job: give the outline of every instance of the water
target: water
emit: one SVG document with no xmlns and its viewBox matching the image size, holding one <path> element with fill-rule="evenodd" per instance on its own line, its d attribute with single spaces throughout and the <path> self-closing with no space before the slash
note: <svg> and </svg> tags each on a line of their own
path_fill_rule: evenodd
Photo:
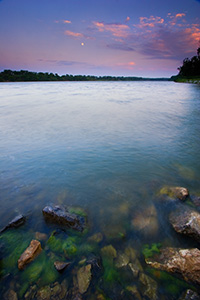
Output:
<svg viewBox="0 0 200 300">
<path fill-rule="evenodd" d="M 0 83 L 0 227 L 5 226 L 18 212 L 29 216 L 26 228 L 20 230 L 45 232 L 50 235 L 53 229 L 44 222 L 41 212 L 44 206 L 53 203 L 82 207 L 88 213 L 89 232 L 87 237 L 99 231 L 104 237 L 103 245 L 111 244 L 121 251 L 128 245 L 133 244 L 140 254 L 143 244 L 166 241 L 166 245 L 184 246 L 188 244 L 188 240 L 183 240 L 174 233 L 169 224 L 164 207 L 158 201 L 158 191 L 163 185 L 186 186 L 191 194 L 200 195 L 200 85 L 180 84 L 170 82 L 41 82 L 37 83 Z M 134 214 L 143 213 L 145 207 L 151 207 L 155 206 L 159 227 L 155 233 L 138 232 L 133 225 Z"/>
</svg>

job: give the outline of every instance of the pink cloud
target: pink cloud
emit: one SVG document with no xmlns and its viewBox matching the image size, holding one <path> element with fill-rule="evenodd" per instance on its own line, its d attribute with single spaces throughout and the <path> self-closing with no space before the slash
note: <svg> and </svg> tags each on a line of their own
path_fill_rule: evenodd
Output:
<svg viewBox="0 0 200 300">
<path fill-rule="evenodd" d="M 151 16 L 149 18 L 145 17 L 140 17 L 140 24 L 134 25 L 135 26 L 139 28 L 151 27 L 152 28 L 156 26 L 158 24 L 162 24 L 164 23 L 164 19 L 160 17 L 156 16 L 157 17 Z"/>
<path fill-rule="evenodd" d="M 128 30 L 130 29 L 128 25 L 119 23 L 112 23 L 108 24 L 103 22 L 95 22 L 94 20 L 93 24 L 100 32 L 107 31 L 107 32 L 111 32 L 112 35 L 116 37 L 123 37 L 123 38 L 128 36 Z"/>
<path fill-rule="evenodd" d="M 63 20 L 63 23 L 67 24 L 71 24 L 71 21 L 69 20 Z"/>
<path fill-rule="evenodd" d="M 69 30 L 66 30 L 65 32 L 65 36 L 66 35 L 73 37 L 80 38 L 78 37 L 83 37 L 85 36 L 81 33 L 74 32 Z"/>
</svg>

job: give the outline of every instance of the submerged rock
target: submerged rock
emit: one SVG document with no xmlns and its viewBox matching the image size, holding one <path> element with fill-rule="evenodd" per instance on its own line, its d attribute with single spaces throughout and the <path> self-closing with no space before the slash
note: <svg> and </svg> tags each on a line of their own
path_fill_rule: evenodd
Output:
<svg viewBox="0 0 200 300">
<path fill-rule="evenodd" d="M 71 213 L 70 213 L 63 207 L 56 205 L 57 206 L 47 205 L 43 210 L 43 214 L 46 220 L 57 224 L 66 226 L 67 228 L 71 228 L 82 232 L 84 228 L 85 222 L 85 221 L 84 217 Z"/>
<path fill-rule="evenodd" d="M 83 294 L 86 292 L 90 284 L 91 278 L 91 264 L 89 264 L 87 265 L 82 267 L 78 270 L 77 274 L 78 288 L 80 293 Z"/>
<path fill-rule="evenodd" d="M 200 295 L 198 294 L 194 291 L 190 289 L 187 290 L 187 291 L 183 293 L 183 295 L 178 299 L 181 300 L 200 300 Z"/>
<path fill-rule="evenodd" d="M 134 214 L 134 216 L 132 220 L 132 224 L 135 230 L 136 230 L 140 232 L 145 235 L 152 236 L 156 235 L 158 232 L 159 226 L 156 208 L 155 207 L 154 205 L 151 205 L 141 210 Z"/>
<path fill-rule="evenodd" d="M 34 298 L 31 299 L 44 300 L 59 300 L 66 299 L 67 293 L 67 284 L 65 279 L 60 285 L 58 282 L 56 282 L 51 285 L 47 285 L 40 288 L 37 292 Z"/>
<path fill-rule="evenodd" d="M 12 289 L 8 290 L 3 296 L 3 299 L 6 300 L 18 300 L 17 293 L 13 290 Z"/>
<path fill-rule="evenodd" d="M 42 250 L 40 242 L 36 240 L 32 240 L 29 246 L 23 253 L 18 260 L 18 267 L 21 271 L 25 266 L 25 265 L 29 263 L 33 260 L 35 259 L 35 258 Z"/>
<path fill-rule="evenodd" d="M 131 286 L 125 287 L 127 288 L 125 289 L 133 295 L 135 300 L 142 300 L 142 298 L 136 286 L 137 285 L 135 285 Z"/>
<path fill-rule="evenodd" d="M 112 260 L 117 257 L 117 252 L 115 248 L 111 245 L 110 245 L 103 247 L 101 250 L 102 256 L 107 257 L 107 258 Z"/>
<path fill-rule="evenodd" d="M 47 240 L 48 237 L 47 234 L 39 232 L 36 232 L 35 234 L 35 238 L 38 240 L 43 241 Z"/>
<path fill-rule="evenodd" d="M 192 282 L 196 284 L 200 284 L 200 252 L 197 248 L 189 249 L 181 249 L 168 247 L 161 250 L 160 249 L 160 253 L 151 258 L 146 259 L 146 263 L 152 267 L 158 269 L 166 271 L 172 273 L 177 273 L 181 275 L 186 281 Z"/>
<path fill-rule="evenodd" d="M 143 273 L 140 273 L 139 280 L 139 281 L 141 284 L 141 291 L 142 295 L 147 297 L 148 299 L 152 300 L 156 300 L 158 299 L 157 294 L 157 284 L 155 280 Z"/>
<path fill-rule="evenodd" d="M 62 272 L 72 263 L 69 262 L 55 261 L 54 264 L 55 267 L 58 272 Z"/>
<path fill-rule="evenodd" d="M 137 278 L 139 273 L 143 271 L 142 265 L 141 264 L 139 260 L 137 259 L 133 262 L 135 263 L 129 263 L 129 266 L 133 274 L 134 278 Z"/>
<path fill-rule="evenodd" d="M 88 241 L 99 243 L 103 240 L 103 236 L 101 232 L 100 232 L 98 233 L 97 233 L 93 235 L 88 238 Z"/>
<path fill-rule="evenodd" d="M 200 242 L 200 213 L 197 212 L 197 211 L 189 209 L 181 208 L 171 213 L 169 217 L 171 223 L 176 232 L 189 236 L 195 239 Z"/>
<path fill-rule="evenodd" d="M 163 187 L 160 191 L 159 194 L 163 195 L 167 195 L 170 198 L 174 199 L 178 198 L 180 200 L 184 201 L 189 196 L 189 192 L 187 188 L 181 187 L 174 187 L 167 186 Z"/>
<path fill-rule="evenodd" d="M 0 234 L 1 233 L 10 228 L 17 228 L 25 223 L 26 219 L 25 216 L 21 215 L 19 215 L 17 216 L 9 222 L 7 226 L 6 226 L 2 229 L 0 230 Z"/>
</svg>

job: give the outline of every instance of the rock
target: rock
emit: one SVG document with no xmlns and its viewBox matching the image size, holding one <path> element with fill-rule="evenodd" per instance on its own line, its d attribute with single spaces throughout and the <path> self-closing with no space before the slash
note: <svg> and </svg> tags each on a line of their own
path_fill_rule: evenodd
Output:
<svg viewBox="0 0 200 300">
<path fill-rule="evenodd" d="M 117 268 L 121 268 L 127 266 L 129 262 L 130 259 L 129 258 L 125 253 L 120 253 L 117 258 L 115 264 L 115 265 Z"/>
<path fill-rule="evenodd" d="M 48 205 L 50 206 L 46 206 L 43 210 L 43 214 L 46 220 L 51 222 L 54 223 L 65 226 L 68 228 L 71 228 L 82 232 L 84 228 L 85 222 L 85 221 L 84 217 L 76 215 L 77 214 L 70 213 L 63 207 L 56 205 L 58 206 L 54 206 Z"/>
<path fill-rule="evenodd" d="M 35 238 L 38 240 L 43 241 L 47 240 L 48 236 L 47 238 L 47 234 L 38 232 L 35 233 Z"/>
<path fill-rule="evenodd" d="M 72 263 L 68 262 L 55 261 L 54 264 L 55 267 L 58 272 L 62 272 Z"/>
<path fill-rule="evenodd" d="M 137 258 L 134 263 L 129 263 L 129 266 L 133 274 L 134 278 L 137 278 L 140 271 L 141 273 L 143 270 L 142 266 Z"/>
<path fill-rule="evenodd" d="M 169 217 L 170 222 L 175 230 L 177 232 L 191 237 L 195 239 L 200 242 L 200 213 L 194 210 L 186 208 L 181 208 L 171 213 Z"/>
<path fill-rule="evenodd" d="M 178 299 L 181 300 L 200 300 L 200 295 L 198 294 L 194 291 L 190 289 L 187 289 L 189 290 L 185 290 L 187 291 L 183 293 L 183 295 Z"/>
<path fill-rule="evenodd" d="M 24 299 L 29 300 L 35 299 L 35 295 L 37 291 L 37 287 L 38 286 L 34 285 L 33 286 L 32 285 L 26 293 L 25 292 Z"/>
<path fill-rule="evenodd" d="M 125 289 L 128 291 L 133 295 L 135 300 L 142 300 L 141 296 L 138 290 L 137 291 L 137 287 L 135 285 L 133 286 L 129 286 Z"/>
<path fill-rule="evenodd" d="M 6 300 L 18 300 L 17 293 L 13 290 L 11 289 L 9 290 L 4 294 L 3 299 Z"/>
<path fill-rule="evenodd" d="M 82 267 L 78 270 L 77 274 L 78 288 L 80 293 L 83 294 L 86 292 L 90 284 L 91 278 L 91 264 L 89 264 L 87 265 Z"/>
<path fill-rule="evenodd" d="M 103 236 L 102 233 L 98 232 L 100 233 L 97 233 L 88 238 L 88 240 L 94 242 L 99 243 L 103 240 Z"/>
<path fill-rule="evenodd" d="M 184 201 L 189 196 L 189 192 L 187 188 L 181 187 L 172 187 L 166 186 L 162 188 L 159 193 L 162 195 L 166 195 L 170 198 L 176 199 L 177 197 L 180 200 Z"/>
<path fill-rule="evenodd" d="M 117 252 L 115 248 L 111 245 L 110 245 L 103 247 L 101 250 L 102 256 L 104 256 L 108 258 L 113 260 L 113 259 L 117 257 Z"/>
<path fill-rule="evenodd" d="M 155 207 L 156 206 L 152 205 L 141 210 L 136 212 L 132 220 L 132 224 L 135 230 L 140 232 L 145 235 L 149 236 L 153 236 L 157 234 L 159 227 L 157 216 L 157 212 Z"/>
<path fill-rule="evenodd" d="M 48 300 L 52 298 L 50 298 L 51 296 L 51 290 L 50 286 L 45 286 L 41 288 L 40 288 L 37 293 L 37 298 L 35 299 L 40 300 Z"/>
<path fill-rule="evenodd" d="M 192 196 L 191 199 L 192 203 L 198 208 L 200 208 L 200 197 L 198 196 Z"/>
<path fill-rule="evenodd" d="M 125 253 L 129 258 L 130 262 L 134 262 L 138 254 L 136 250 L 130 246 L 129 246 L 125 249 Z"/>
<path fill-rule="evenodd" d="M 36 240 L 32 240 L 29 246 L 23 253 L 18 260 L 18 267 L 21 271 L 25 266 L 25 265 L 29 263 L 33 260 L 35 259 L 35 258 L 42 250 L 40 242 Z"/>
<path fill-rule="evenodd" d="M 86 263 L 91 265 L 92 272 L 92 276 L 93 274 L 96 278 L 96 276 L 102 269 L 102 262 L 101 257 L 94 255 L 92 255 L 87 259 Z"/>
<path fill-rule="evenodd" d="M 67 287 L 66 280 L 64 280 L 60 285 L 58 282 L 52 283 L 54 284 L 44 286 L 37 291 L 36 298 L 38 300 L 59 300 L 66 299 L 67 291 Z M 33 299 L 35 299 L 34 297 Z"/>
<path fill-rule="evenodd" d="M 167 247 L 168 248 L 161 249 L 160 253 L 151 258 L 146 259 L 146 263 L 152 267 L 158 269 L 166 271 L 172 273 L 177 273 L 181 275 L 184 279 L 185 280 L 196 284 L 200 284 L 200 252 L 197 248 L 189 249 L 183 249 Z"/>
<path fill-rule="evenodd" d="M 19 215 L 17 216 L 9 222 L 7 226 L 6 226 L 2 229 L 0 230 L 0 234 L 1 233 L 10 228 L 17 228 L 25 223 L 26 219 L 25 216 L 21 215 Z"/>
<path fill-rule="evenodd" d="M 139 277 L 139 281 L 141 284 L 141 291 L 142 295 L 147 297 L 148 299 L 153 300 L 157 300 L 157 284 L 155 280 L 154 280 L 150 277 L 143 273 L 140 273 Z"/>
</svg>

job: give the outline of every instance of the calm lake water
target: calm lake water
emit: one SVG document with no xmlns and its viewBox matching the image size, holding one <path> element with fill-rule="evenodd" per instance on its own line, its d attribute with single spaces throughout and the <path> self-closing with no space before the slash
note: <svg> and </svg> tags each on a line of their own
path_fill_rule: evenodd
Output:
<svg viewBox="0 0 200 300">
<path fill-rule="evenodd" d="M 160 204 L 157 198 L 159 189 L 166 185 L 187 187 L 192 195 L 200 195 L 200 86 L 191 84 L 179 84 L 171 82 L 40 82 L 38 83 L 0 83 L 0 227 L 4 226 L 15 216 L 20 213 L 28 216 L 26 226 L 18 230 L 24 234 L 39 231 L 50 235 L 54 227 L 45 223 L 42 214 L 43 207 L 50 203 L 81 207 L 87 212 L 89 228 L 88 234 L 84 237 L 85 241 L 94 233 L 101 232 L 104 238 L 99 247 L 111 244 L 120 252 L 130 245 L 138 251 L 145 272 L 149 274 L 141 253 L 144 244 L 163 243 L 167 246 L 186 246 L 190 243 L 173 232 L 166 215 L 168 208 Z M 156 223 L 153 233 L 133 227 L 135 215 L 142 214 L 147 207 L 155 207 Z M 8 289 L 11 281 L 18 282 L 19 295 L 23 298 L 23 293 L 19 288 L 23 281 L 14 266 L 9 271 L 13 276 L 4 283 Z M 159 282 L 160 290 L 167 299 L 173 299 L 172 294 Z M 104 292 L 112 299 L 118 299 L 116 295 L 112 297 L 105 287 Z M 92 289 L 85 297 L 90 300 Z"/>
</svg>

